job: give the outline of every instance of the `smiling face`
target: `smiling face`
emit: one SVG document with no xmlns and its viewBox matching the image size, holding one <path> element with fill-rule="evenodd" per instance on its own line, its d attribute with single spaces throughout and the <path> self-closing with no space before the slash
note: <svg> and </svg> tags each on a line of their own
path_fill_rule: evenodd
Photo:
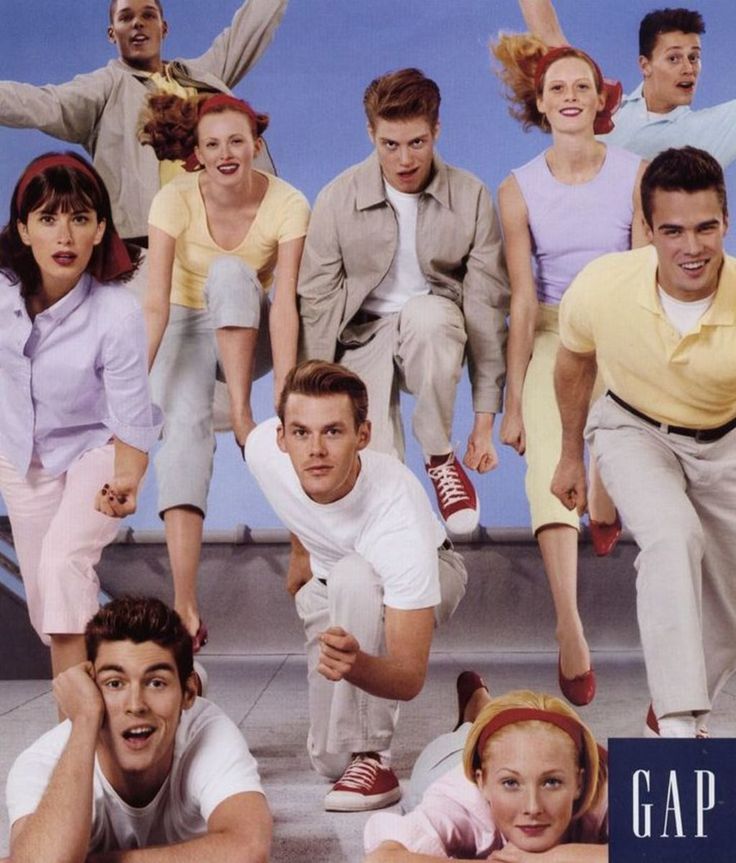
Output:
<svg viewBox="0 0 736 863">
<path fill-rule="evenodd" d="M 161 70 L 161 46 L 168 28 L 159 8 L 153 0 L 117 0 L 107 32 L 109 41 L 117 46 L 121 59 L 131 66 L 142 71 L 155 72 Z"/>
<path fill-rule="evenodd" d="M 575 802 L 582 793 L 583 774 L 578 766 L 574 742 L 565 732 L 549 724 L 535 722 L 512 725 L 503 729 L 491 738 L 483 754 L 482 770 L 476 771 L 476 782 L 480 791 L 489 803 L 494 821 L 505 838 L 523 851 L 539 853 L 554 847 L 564 841 L 571 822 Z"/>
<path fill-rule="evenodd" d="M 439 123 L 433 128 L 425 117 L 418 117 L 405 120 L 389 120 L 378 118 L 373 128 L 369 125 L 369 135 L 376 148 L 383 176 L 386 182 L 398 191 L 409 194 L 420 193 L 430 182 L 433 164 L 434 144 L 439 134 Z"/>
<path fill-rule="evenodd" d="M 199 122 L 197 128 L 197 136 L 198 142 L 195 148 L 196 157 L 211 180 L 220 184 L 236 185 L 249 175 L 255 155 L 260 150 L 261 139 L 254 140 L 251 124 L 247 116 L 243 113 L 231 110 L 220 112 L 211 112 L 204 115 Z"/>
<path fill-rule="evenodd" d="M 644 88 L 643 92 L 648 110 L 657 113 L 666 113 L 681 105 L 689 105 L 693 99 L 701 66 L 701 44 L 699 34 L 676 31 L 658 35 L 650 57 L 640 56 L 639 63 L 644 79 Z"/>
<path fill-rule="evenodd" d="M 42 288 L 50 297 L 58 299 L 72 289 L 88 266 L 95 247 L 102 241 L 106 225 L 105 221 L 99 221 L 94 210 L 50 211 L 43 206 L 28 213 L 27 223 L 16 222 L 21 242 L 30 247 L 40 271 Z"/>
<path fill-rule="evenodd" d="M 367 421 L 356 428 L 350 397 L 346 394 L 313 396 L 291 393 L 286 400 L 283 425 L 279 427 L 277 440 L 280 449 L 288 454 L 304 492 L 317 503 L 328 504 L 341 499 L 351 491 L 355 484 L 360 471 L 359 452 L 368 445 L 370 438 L 370 425 Z"/>
<path fill-rule="evenodd" d="M 182 710 L 191 707 L 196 696 L 193 675 L 182 692 L 174 656 L 171 650 L 150 641 L 138 644 L 127 641 L 101 641 L 94 664 L 95 678 L 105 705 L 105 716 L 100 733 L 97 754 L 104 774 L 121 797 L 132 805 L 141 806 L 152 800 L 169 773 L 172 761 L 176 734 Z"/>
<path fill-rule="evenodd" d="M 583 130 L 589 131 L 592 135 L 596 115 L 604 106 L 604 96 L 596 91 L 595 77 L 591 66 L 583 59 L 576 57 L 564 57 L 550 64 L 544 76 L 542 93 L 537 102 L 538 111 L 545 115 L 553 132 L 567 133 Z"/>
<path fill-rule="evenodd" d="M 657 278 L 663 290 L 677 300 L 686 302 L 702 299 L 712 294 L 717 288 L 720 269 L 723 259 L 723 242 L 727 228 L 727 221 L 717 192 L 713 189 L 691 192 L 655 189 L 652 198 L 651 227 L 647 226 L 648 237 L 657 251 L 658 261 Z"/>
</svg>

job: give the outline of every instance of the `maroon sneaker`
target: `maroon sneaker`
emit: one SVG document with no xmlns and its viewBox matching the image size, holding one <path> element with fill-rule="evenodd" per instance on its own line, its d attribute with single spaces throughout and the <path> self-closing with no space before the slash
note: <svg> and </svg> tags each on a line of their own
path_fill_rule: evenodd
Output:
<svg viewBox="0 0 736 863">
<path fill-rule="evenodd" d="M 457 535 L 470 534 L 476 529 L 479 523 L 480 507 L 474 487 L 460 463 L 452 452 L 446 456 L 432 456 L 426 469 L 434 488 L 441 517 L 450 532 Z"/>
<path fill-rule="evenodd" d="M 366 753 L 355 756 L 339 779 L 323 799 L 326 811 L 358 812 L 382 808 L 397 803 L 401 796 L 401 789 L 397 778 L 391 768 L 381 763 L 380 756 L 376 753 Z"/>
</svg>

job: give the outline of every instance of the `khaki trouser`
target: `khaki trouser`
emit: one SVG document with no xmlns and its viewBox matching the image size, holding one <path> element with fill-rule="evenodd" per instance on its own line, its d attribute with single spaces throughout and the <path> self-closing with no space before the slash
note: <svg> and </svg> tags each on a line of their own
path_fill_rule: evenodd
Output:
<svg viewBox="0 0 736 863">
<path fill-rule="evenodd" d="M 380 577 L 363 557 L 353 553 L 339 561 L 331 570 L 326 584 L 314 577 L 296 594 L 296 608 L 305 628 L 308 671 L 310 726 L 307 746 L 311 762 L 316 772 L 334 779 L 341 775 L 355 752 L 382 751 L 389 748 L 398 718 L 398 705 L 396 701 L 373 696 L 344 680 L 336 682 L 328 681 L 317 670 L 320 652 L 319 635 L 331 626 L 340 626 L 355 636 L 363 652 L 376 656 L 384 652 L 383 591 Z M 467 576 L 462 557 L 452 550 L 440 549 L 438 553 L 441 596 L 441 602 L 435 609 L 436 624 L 444 622 L 451 616 L 464 594 Z"/>
<path fill-rule="evenodd" d="M 585 435 L 592 442 L 603 481 L 640 549 L 636 562 L 638 619 L 654 713 L 658 716 L 683 711 L 708 712 L 717 693 L 736 669 L 736 430 L 713 442 L 704 444 L 684 435 L 668 434 L 639 419 L 605 396 L 594 405 Z"/>
<path fill-rule="evenodd" d="M 451 437 L 456 390 L 461 374 L 467 335 L 462 311 L 453 301 L 437 295 L 424 295 L 410 298 L 399 313 L 384 316 L 379 322 L 365 325 L 373 334 L 365 344 L 346 347 L 339 357 L 341 363 L 359 375 L 366 384 L 369 400 L 369 418 L 372 424 L 371 447 L 404 459 L 404 439 L 398 394 L 402 388 L 416 398 L 412 423 L 414 434 L 426 456 L 449 453 L 452 448 Z M 360 337 L 360 326 L 352 325 L 350 331 Z"/>
</svg>

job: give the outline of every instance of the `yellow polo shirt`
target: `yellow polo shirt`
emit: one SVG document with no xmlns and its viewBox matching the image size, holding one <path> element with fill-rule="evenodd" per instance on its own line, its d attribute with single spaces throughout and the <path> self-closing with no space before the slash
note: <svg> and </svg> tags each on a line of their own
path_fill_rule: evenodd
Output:
<svg viewBox="0 0 736 863">
<path fill-rule="evenodd" d="M 210 265 L 215 258 L 225 255 L 240 257 L 256 271 L 265 291 L 270 287 L 277 258 L 279 244 L 305 236 L 310 214 L 308 202 L 302 193 L 283 180 L 271 174 L 260 172 L 268 181 L 268 188 L 249 230 L 239 245 L 232 249 L 225 249 L 217 244 L 210 234 L 205 206 L 199 187 L 200 172 L 182 174 L 169 182 L 154 197 L 149 216 L 149 223 L 176 239 L 175 256 L 172 274 L 171 303 L 195 309 L 205 308 L 204 287 Z"/>
<path fill-rule="evenodd" d="M 717 291 L 712 305 L 692 330 L 681 336 L 667 319 L 657 295 L 657 255 L 653 246 L 637 250 L 607 255 L 596 260 L 584 268 L 564 294 L 560 308 L 560 339 L 565 348 L 577 353 L 595 352 L 599 371 L 607 388 L 634 407 L 663 423 L 701 429 L 717 427 L 736 416 L 736 259 L 725 256 Z"/>
</svg>

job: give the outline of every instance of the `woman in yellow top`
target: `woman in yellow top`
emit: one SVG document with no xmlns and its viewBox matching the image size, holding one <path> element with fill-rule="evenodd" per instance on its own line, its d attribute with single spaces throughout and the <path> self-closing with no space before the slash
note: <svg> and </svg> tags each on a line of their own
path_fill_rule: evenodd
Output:
<svg viewBox="0 0 736 863">
<path fill-rule="evenodd" d="M 175 606 L 199 650 L 208 635 L 199 617 L 196 586 L 204 519 L 215 444 L 212 406 L 216 378 L 224 376 L 230 401 L 230 419 L 236 441 L 241 447 L 254 423 L 250 402 L 251 382 L 273 366 L 275 399 L 296 357 L 298 329 L 296 282 L 310 210 L 303 195 L 283 180 L 252 168 L 268 123 L 267 115 L 257 114 L 248 103 L 225 94 L 188 99 L 164 94 L 152 96 L 141 126 L 140 140 L 153 146 L 159 159 L 186 159 L 188 172 L 176 177 L 155 195 L 149 217 L 149 282 L 145 305 L 153 389 L 165 414 L 164 440 L 155 460 L 159 496 L 175 590 Z"/>
</svg>

